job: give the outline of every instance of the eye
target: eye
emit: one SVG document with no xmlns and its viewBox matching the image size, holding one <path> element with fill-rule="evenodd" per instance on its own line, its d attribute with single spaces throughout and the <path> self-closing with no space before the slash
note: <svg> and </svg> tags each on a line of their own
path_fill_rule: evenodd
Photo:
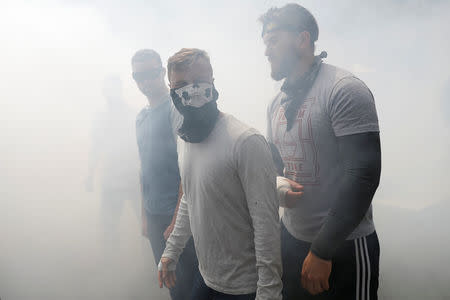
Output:
<svg viewBox="0 0 450 300">
<path fill-rule="evenodd" d="M 269 39 L 269 45 L 273 46 L 274 45 L 278 42 L 278 39 L 275 37 L 271 37 L 273 38 Z"/>
</svg>

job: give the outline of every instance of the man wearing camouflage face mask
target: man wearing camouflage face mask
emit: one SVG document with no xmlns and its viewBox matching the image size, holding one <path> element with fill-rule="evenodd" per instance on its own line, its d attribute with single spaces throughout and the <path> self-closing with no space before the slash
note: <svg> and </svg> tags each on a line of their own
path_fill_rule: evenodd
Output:
<svg viewBox="0 0 450 300">
<path fill-rule="evenodd" d="M 198 300 L 253 299 L 281 299 L 281 276 L 280 233 L 276 184 L 276 173 L 268 143 L 262 135 L 233 117 L 218 110 L 216 102 L 218 94 L 213 85 L 213 72 L 207 52 L 197 49 L 182 49 L 168 60 L 168 71 L 172 100 L 177 109 L 184 117 L 183 123 L 178 133 L 186 142 L 179 147 L 179 165 L 184 194 L 180 204 L 174 230 L 167 241 L 166 248 L 161 259 L 158 276 L 161 288 L 163 283 L 170 288 L 176 283 L 174 266 L 188 238 L 193 235 L 201 276 L 195 284 L 192 299 Z"/>
<path fill-rule="evenodd" d="M 197 82 L 177 89 L 172 89 L 171 94 L 174 104 L 177 109 L 183 116 L 183 122 L 181 127 L 178 131 L 181 138 L 187 142 L 194 143 L 200 142 L 206 138 L 213 128 L 219 113 L 216 102 L 218 98 L 218 93 L 212 83 L 202 82 Z"/>
</svg>

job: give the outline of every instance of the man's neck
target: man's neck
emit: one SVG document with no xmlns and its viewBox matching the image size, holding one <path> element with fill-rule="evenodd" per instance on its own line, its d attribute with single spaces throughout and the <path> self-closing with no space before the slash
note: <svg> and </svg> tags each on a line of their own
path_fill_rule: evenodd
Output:
<svg viewBox="0 0 450 300">
<path fill-rule="evenodd" d="M 314 62 L 315 58 L 313 54 L 311 55 L 303 58 L 299 60 L 296 66 L 291 73 L 286 78 L 287 83 L 292 83 L 294 82 L 301 77 L 307 72 L 309 71 Z"/>
<path fill-rule="evenodd" d="M 168 94 L 168 90 L 169 89 L 165 88 L 160 91 L 152 95 L 147 96 L 147 98 L 150 108 L 154 108 L 163 103 L 163 101 L 168 97 L 166 97 Z"/>
</svg>

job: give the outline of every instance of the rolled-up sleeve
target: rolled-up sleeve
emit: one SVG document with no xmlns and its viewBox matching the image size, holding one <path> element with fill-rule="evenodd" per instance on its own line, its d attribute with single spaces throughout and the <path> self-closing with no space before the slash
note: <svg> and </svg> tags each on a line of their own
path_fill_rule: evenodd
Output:
<svg viewBox="0 0 450 300">
<path fill-rule="evenodd" d="M 278 210 L 279 206 L 276 187 L 276 172 L 273 162 L 269 146 L 263 136 L 254 134 L 242 141 L 236 149 L 238 167 L 238 172 L 245 194 L 249 211 L 252 221 L 254 232 L 254 238 L 257 273 L 258 271 L 257 293 L 256 300 L 282 299 L 281 292 L 282 288 L 281 275 L 282 269 L 281 260 L 280 237 L 280 228 Z"/>
</svg>

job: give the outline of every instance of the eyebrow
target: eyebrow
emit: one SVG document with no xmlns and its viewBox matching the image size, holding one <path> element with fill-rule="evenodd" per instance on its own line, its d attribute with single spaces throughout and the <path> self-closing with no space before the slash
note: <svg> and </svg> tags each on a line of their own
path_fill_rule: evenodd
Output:
<svg viewBox="0 0 450 300">
<path fill-rule="evenodd" d="M 173 88 L 180 88 L 187 85 L 188 84 L 187 81 L 180 81 L 182 82 L 177 82 L 176 86 L 175 84 Z"/>
</svg>

